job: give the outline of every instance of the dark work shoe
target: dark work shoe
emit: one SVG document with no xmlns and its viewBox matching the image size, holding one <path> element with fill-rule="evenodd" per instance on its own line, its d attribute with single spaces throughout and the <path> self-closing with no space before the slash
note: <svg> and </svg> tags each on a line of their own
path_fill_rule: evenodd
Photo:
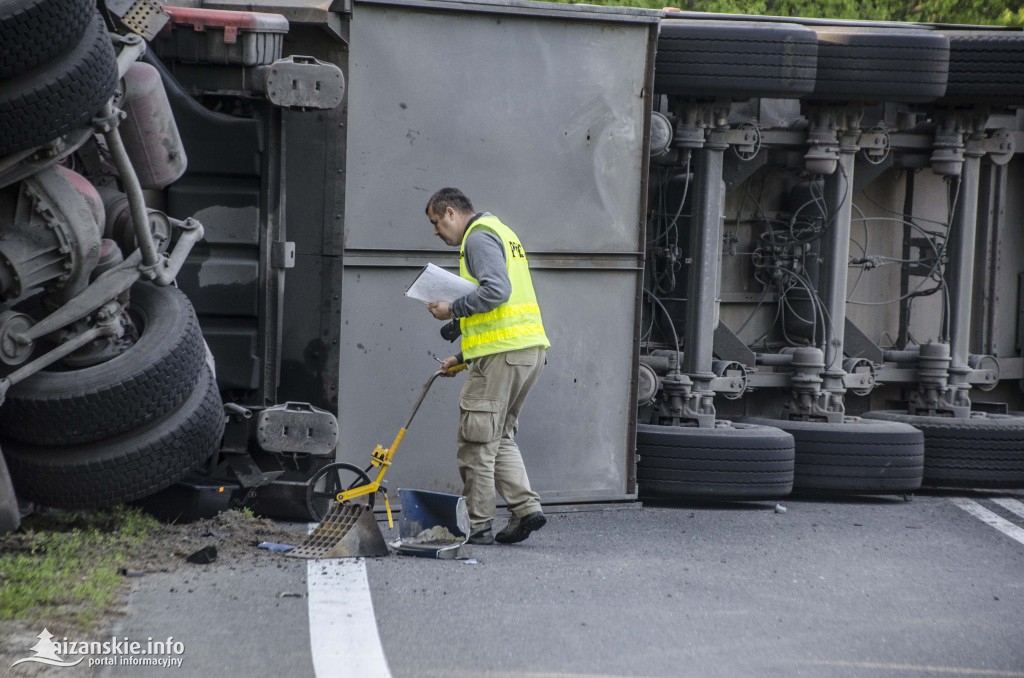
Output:
<svg viewBox="0 0 1024 678">
<path fill-rule="evenodd" d="M 495 537 L 492 531 L 492 527 L 490 522 L 489 522 L 476 531 L 471 533 L 467 541 L 471 544 L 486 545 L 492 545 L 495 541 Z"/>
<path fill-rule="evenodd" d="M 542 511 L 536 511 L 520 518 L 513 516 L 506 527 L 497 533 L 495 537 L 496 541 L 503 544 L 508 544 L 517 543 L 527 539 L 530 533 L 540 529 L 546 524 L 547 520 Z"/>
</svg>

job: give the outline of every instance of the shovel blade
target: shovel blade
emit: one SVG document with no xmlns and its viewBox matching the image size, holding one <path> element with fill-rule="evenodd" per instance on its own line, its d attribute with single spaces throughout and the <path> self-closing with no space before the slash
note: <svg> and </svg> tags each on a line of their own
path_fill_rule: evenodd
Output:
<svg viewBox="0 0 1024 678">
<path fill-rule="evenodd" d="M 370 507 L 366 504 L 349 502 L 343 503 L 334 502 L 323 519 L 309 535 L 303 543 L 293 550 L 284 554 L 285 556 L 309 559 L 376 557 L 389 555 L 388 548 Z"/>
</svg>

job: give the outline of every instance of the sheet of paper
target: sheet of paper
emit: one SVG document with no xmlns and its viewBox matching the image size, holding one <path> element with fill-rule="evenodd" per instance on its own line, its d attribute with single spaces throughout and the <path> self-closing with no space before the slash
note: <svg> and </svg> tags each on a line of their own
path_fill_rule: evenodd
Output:
<svg viewBox="0 0 1024 678">
<path fill-rule="evenodd" d="M 425 303 L 440 301 L 451 302 L 475 290 L 478 286 L 429 262 L 409 287 L 406 292 L 406 296 Z"/>
</svg>

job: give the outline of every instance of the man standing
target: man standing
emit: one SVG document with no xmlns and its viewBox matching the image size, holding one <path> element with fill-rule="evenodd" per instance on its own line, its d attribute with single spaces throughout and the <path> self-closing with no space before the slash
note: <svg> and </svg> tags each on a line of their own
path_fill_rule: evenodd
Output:
<svg viewBox="0 0 1024 678">
<path fill-rule="evenodd" d="M 442 361 L 443 372 L 465 361 L 472 365 L 460 395 L 460 416 L 457 457 L 470 517 L 470 544 L 518 543 L 546 524 L 537 492 L 532 491 L 520 451 L 514 440 L 518 417 L 528 394 L 542 373 L 548 343 L 523 246 L 514 232 L 489 212 L 475 213 L 470 200 L 457 188 L 442 188 L 427 202 L 426 213 L 436 233 L 447 245 L 460 247 L 460 276 L 480 286 L 476 290 L 450 303 L 442 301 L 427 304 L 432 315 L 439 320 L 457 320 L 462 337 L 460 354 Z M 513 516 L 506 527 L 494 535 L 492 529 L 497 491 L 504 497 Z"/>
</svg>

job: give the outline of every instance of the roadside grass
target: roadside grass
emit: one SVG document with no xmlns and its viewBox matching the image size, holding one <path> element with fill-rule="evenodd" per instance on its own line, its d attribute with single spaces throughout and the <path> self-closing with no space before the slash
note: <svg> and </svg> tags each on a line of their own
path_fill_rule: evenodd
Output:
<svg viewBox="0 0 1024 678">
<path fill-rule="evenodd" d="M 55 512 L 30 516 L 24 520 L 19 531 L 0 538 L 0 620 L 38 622 L 61 618 L 87 629 L 100 621 L 116 599 L 125 580 L 118 570 L 126 567 L 141 550 L 148 536 L 160 528 L 156 520 L 138 509 L 120 506 L 109 510 L 92 512 Z"/>
</svg>

